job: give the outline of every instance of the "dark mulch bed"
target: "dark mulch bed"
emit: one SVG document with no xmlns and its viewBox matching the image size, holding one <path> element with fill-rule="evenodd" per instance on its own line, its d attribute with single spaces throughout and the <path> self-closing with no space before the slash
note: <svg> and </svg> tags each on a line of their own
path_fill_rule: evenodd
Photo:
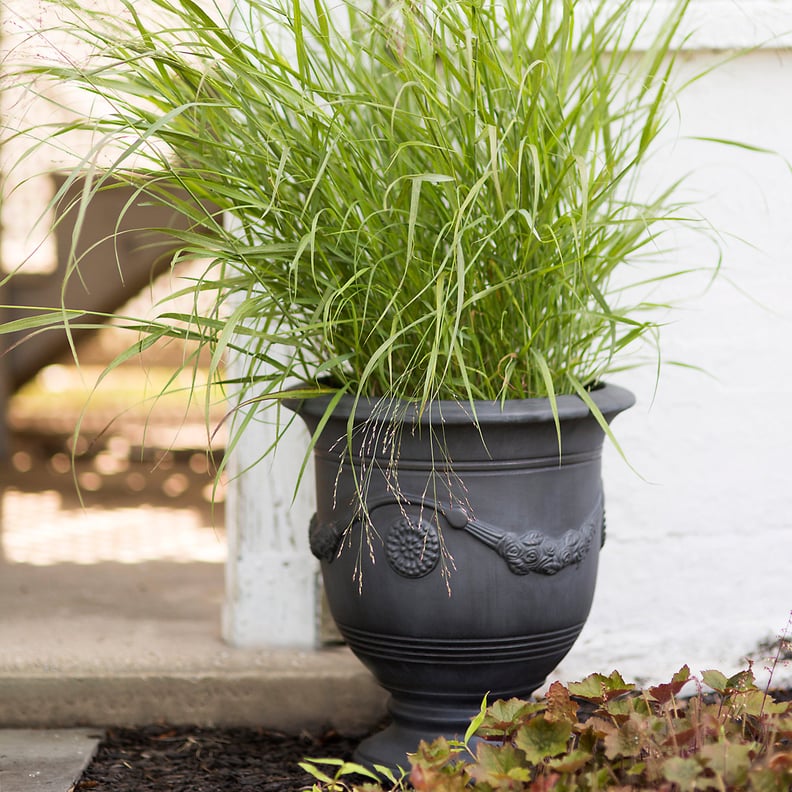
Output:
<svg viewBox="0 0 792 792">
<path fill-rule="evenodd" d="M 345 738 L 333 731 L 312 735 L 291 736 L 255 728 L 213 728 L 150 726 L 138 729 L 109 729 L 95 758 L 76 786 L 76 792 L 246 792 L 296 792 L 310 787 L 313 779 L 297 764 L 307 757 L 328 757 L 349 759 L 358 739 Z"/>
<path fill-rule="evenodd" d="M 109 729 L 99 748 L 97 755 L 77 785 L 74 792 L 247 792 L 297 792 L 311 787 L 313 778 L 298 766 L 305 757 L 350 759 L 359 738 L 345 737 L 331 730 L 316 734 L 293 736 L 256 728 L 224 728 L 172 727 L 159 725 L 135 729 Z M 776 701 L 792 701 L 792 689 L 772 691 Z"/>
</svg>

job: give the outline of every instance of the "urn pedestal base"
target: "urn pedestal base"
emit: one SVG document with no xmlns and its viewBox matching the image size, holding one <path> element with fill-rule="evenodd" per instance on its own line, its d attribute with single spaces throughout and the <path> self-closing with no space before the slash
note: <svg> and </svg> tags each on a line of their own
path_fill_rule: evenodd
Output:
<svg viewBox="0 0 792 792">
<path fill-rule="evenodd" d="M 481 701 L 465 704 L 443 703 L 427 700 L 422 705 L 413 700 L 400 699 L 395 695 L 389 700 L 388 710 L 393 721 L 386 728 L 362 741 L 354 753 L 354 760 L 373 770 L 379 765 L 394 769 L 398 767 L 409 771 L 407 755 L 414 752 L 422 741 L 429 743 L 442 736 L 449 740 L 463 741 L 471 721 L 480 710 Z M 529 682 L 518 697 L 526 698 L 545 681 L 539 680 L 534 683 Z M 475 751 L 475 737 L 469 745 Z M 499 697 L 488 696 L 489 701 Z"/>
</svg>

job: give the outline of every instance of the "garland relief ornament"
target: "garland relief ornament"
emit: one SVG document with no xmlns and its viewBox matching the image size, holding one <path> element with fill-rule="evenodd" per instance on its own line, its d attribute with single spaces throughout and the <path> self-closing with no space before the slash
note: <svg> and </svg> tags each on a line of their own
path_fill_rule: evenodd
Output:
<svg viewBox="0 0 792 792">
<path fill-rule="evenodd" d="M 434 510 L 454 529 L 463 530 L 494 550 L 504 560 L 511 572 L 517 575 L 538 574 L 553 575 L 565 568 L 580 563 L 588 552 L 596 534 L 604 541 L 605 516 L 602 495 L 600 494 L 592 511 L 579 527 L 567 530 L 557 538 L 547 536 L 538 530 L 514 533 L 469 517 L 462 507 L 445 508 L 429 499 L 402 494 L 384 497 L 368 504 L 369 515 L 377 508 L 388 505 L 411 505 Z M 389 526 L 385 542 L 386 557 L 391 568 L 405 578 L 420 578 L 430 573 L 437 565 L 440 555 L 440 543 L 436 526 L 428 520 L 413 518 L 404 513 Z M 355 524 L 359 517 L 344 521 L 332 520 L 321 524 L 314 514 L 309 531 L 312 553 L 321 560 L 331 562 L 337 554 L 345 529 L 339 526 Z"/>
</svg>

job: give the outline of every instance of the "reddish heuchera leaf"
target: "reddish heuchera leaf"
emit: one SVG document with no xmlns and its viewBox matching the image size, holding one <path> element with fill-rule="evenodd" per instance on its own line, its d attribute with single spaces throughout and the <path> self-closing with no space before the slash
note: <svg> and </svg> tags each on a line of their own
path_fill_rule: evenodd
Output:
<svg viewBox="0 0 792 792">
<path fill-rule="evenodd" d="M 568 688 L 571 695 L 597 703 L 602 703 L 617 696 L 635 689 L 635 684 L 625 682 L 620 673 L 614 670 L 608 677 L 598 673 L 587 676 L 582 682 L 571 683 Z"/>
<path fill-rule="evenodd" d="M 749 669 L 738 672 L 727 680 L 727 690 L 731 692 L 755 690 L 756 688 L 754 673 Z"/>
<path fill-rule="evenodd" d="M 776 733 L 779 737 L 792 738 L 792 716 L 788 717 L 776 718 L 773 721 L 773 727 Z"/>
<path fill-rule="evenodd" d="M 534 780 L 528 789 L 528 792 L 549 792 L 555 788 L 556 784 L 560 778 L 560 776 L 551 772 L 550 774 L 540 776 Z"/>
<path fill-rule="evenodd" d="M 649 694 L 657 701 L 662 704 L 666 703 L 679 693 L 690 679 L 690 668 L 685 664 L 672 678 L 670 682 L 657 685 L 648 688 Z"/>
<path fill-rule="evenodd" d="M 412 787 L 420 792 L 466 792 L 467 783 L 467 779 L 458 774 L 447 774 L 437 771 L 414 766 L 410 774 L 410 783 Z"/>
<path fill-rule="evenodd" d="M 744 692 L 739 692 L 734 695 L 733 700 L 739 711 L 755 716 L 767 715 L 766 716 L 783 714 L 788 711 L 792 702 L 775 702 L 772 697 L 760 690 L 756 689 L 752 689 Z"/>
<path fill-rule="evenodd" d="M 585 721 L 585 723 L 574 729 L 582 733 L 588 732 L 594 735 L 595 738 L 602 739 L 608 735 L 617 731 L 618 727 L 612 722 L 596 716 L 593 716 Z"/>
<path fill-rule="evenodd" d="M 563 755 L 548 761 L 548 766 L 559 773 L 566 774 L 573 773 L 584 766 L 592 760 L 592 754 L 586 750 L 575 749 Z"/>
<path fill-rule="evenodd" d="M 781 753 L 774 753 L 768 762 L 768 766 L 775 770 L 786 769 L 792 770 L 792 751 Z"/>
<path fill-rule="evenodd" d="M 663 768 L 663 774 L 666 780 L 678 785 L 681 792 L 694 792 L 697 779 L 701 776 L 702 772 L 701 765 L 694 758 L 671 757 L 665 761 Z"/>
<path fill-rule="evenodd" d="M 651 741 L 649 735 L 651 728 L 651 721 L 637 717 L 630 717 L 618 730 L 606 736 L 603 741 L 606 755 L 610 760 L 620 757 L 637 757 Z"/>
<path fill-rule="evenodd" d="M 722 694 L 725 693 L 728 685 L 728 678 L 721 672 L 714 669 L 702 671 L 702 679 L 703 683 L 717 692 Z"/>
<path fill-rule="evenodd" d="M 788 792 L 792 786 L 792 773 L 783 772 L 779 773 L 769 768 L 761 768 L 757 769 L 752 769 L 749 775 L 751 785 L 751 789 L 755 792 Z"/>
<path fill-rule="evenodd" d="M 495 700 L 488 708 L 476 733 L 481 736 L 497 736 L 510 735 L 533 714 L 542 711 L 546 708 L 545 702 L 528 702 L 515 698 L 507 700 Z"/>
<path fill-rule="evenodd" d="M 411 764 L 410 783 L 415 790 L 431 792 L 455 792 L 464 790 L 464 783 L 459 783 L 457 776 L 449 771 L 449 763 L 460 754 L 460 750 L 452 747 L 445 738 L 440 737 L 430 743 L 421 741 L 416 752 L 408 755 Z"/>
<path fill-rule="evenodd" d="M 622 785 L 620 784 L 606 787 L 608 792 L 671 792 L 670 788 L 666 787 L 659 787 L 649 790 L 642 787 L 637 787 L 631 784 Z"/>
<path fill-rule="evenodd" d="M 687 726 L 681 728 L 677 725 L 674 732 L 668 735 L 661 743 L 664 746 L 677 746 L 681 748 L 696 744 L 697 739 L 703 735 L 700 729 L 693 726 Z"/>
<path fill-rule="evenodd" d="M 429 743 L 422 740 L 415 754 L 408 755 L 412 766 L 409 778 L 411 786 L 420 792 L 464 792 L 467 780 L 459 773 L 452 772 L 448 763 L 461 752 L 453 749 L 445 738 L 441 737 Z"/>
<path fill-rule="evenodd" d="M 421 741 L 415 754 L 410 754 L 408 759 L 415 764 L 418 764 L 426 768 L 431 768 L 438 769 L 443 766 L 450 760 L 456 757 L 460 754 L 460 750 L 451 747 L 451 746 L 445 737 L 439 737 L 431 742 Z"/>
<path fill-rule="evenodd" d="M 617 697 L 607 701 L 604 706 L 600 708 L 600 712 L 607 713 L 616 723 L 623 723 L 631 717 L 639 714 L 646 715 L 650 714 L 651 709 L 643 698 L 631 697 Z"/>
<path fill-rule="evenodd" d="M 424 790 L 429 788 L 430 778 L 428 777 L 435 774 L 430 770 L 427 770 L 419 765 L 414 765 L 411 770 L 410 775 L 410 785 L 416 790 Z"/>
<path fill-rule="evenodd" d="M 557 756 L 564 753 L 568 750 L 568 742 L 572 732 L 571 724 L 557 721 L 550 721 L 538 716 L 522 726 L 515 736 L 515 745 L 524 752 L 529 762 L 537 764 L 549 757 Z"/>
<path fill-rule="evenodd" d="M 569 683 L 568 690 L 570 694 L 579 698 L 599 704 L 603 703 L 604 699 L 603 687 L 601 681 L 604 677 L 599 674 L 591 674 L 579 682 Z"/>
<path fill-rule="evenodd" d="M 760 749 L 759 745 L 755 743 L 746 744 L 723 741 L 717 743 L 705 745 L 700 748 L 699 754 L 709 769 L 713 771 L 717 777 L 722 778 L 726 785 L 740 786 L 745 784 L 753 758 Z"/>
<path fill-rule="evenodd" d="M 475 782 L 485 784 L 493 789 L 502 790 L 524 790 L 524 784 L 531 780 L 532 773 L 530 767 L 526 764 L 524 754 L 511 745 L 495 746 L 480 742 L 477 749 L 477 762 L 467 767 L 468 774 Z"/>
<path fill-rule="evenodd" d="M 571 699 L 568 689 L 559 682 L 553 682 L 546 695 L 547 709 L 545 716 L 547 720 L 554 721 L 563 721 L 575 724 L 577 720 L 578 705 Z"/>
<path fill-rule="evenodd" d="M 635 689 L 636 685 L 633 683 L 627 683 L 623 678 L 619 672 L 614 670 L 609 677 L 604 679 L 605 696 L 606 700 L 613 698 Z"/>
<path fill-rule="evenodd" d="M 702 680 L 704 684 L 710 687 L 717 692 L 723 695 L 731 693 L 752 690 L 756 690 L 755 677 L 753 673 L 750 669 L 746 669 L 735 674 L 728 678 L 721 672 L 716 670 L 707 670 L 702 673 Z"/>
</svg>

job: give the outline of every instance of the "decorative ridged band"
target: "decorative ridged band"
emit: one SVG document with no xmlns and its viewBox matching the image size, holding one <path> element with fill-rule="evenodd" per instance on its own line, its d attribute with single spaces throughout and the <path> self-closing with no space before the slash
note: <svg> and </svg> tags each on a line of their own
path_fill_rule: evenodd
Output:
<svg viewBox="0 0 792 792">
<path fill-rule="evenodd" d="M 423 471 L 439 472 L 452 471 L 456 472 L 471 471 L 482 473 L 486 467 L 487 472 L 494 475 L 511 470 L 530 470 L 557 469 L 561 466 L 566 468 L 598 460 L 601 456 L 601 449 L 597 448 L 589 451 L 580 451 L 576 453 L 565 453 L 560 459 L 558 453 L 549 456 L 495 460 L 456 460 L 449 462 L 438 459 L 416 460 L 399 459 L 399 469 L 403 471 Z M 372 464 L 371 457 L 347 453 L 344 458 L 344 463 L 354 468 L 364 468 Z M 314 457 L 338 465 L 338 455 L 335 450 L 314 449 Z M 379 462 L 384 465 L 388 464 L 389 460 L 385 459 Z"/>
<path fill-rule="evenodd" d="M 363 656 L 388 661 L 433 664 L 464 664 L 486 662 L 492 664 L 534 660 L 566 653 L 572 646 L 583 628 L 583 622 L 559 630 L 523 636 L 514 636 L 492 639 L 478 639 L 458 638 L 450 639 L 424 638 L 376 633 L 338 624 L 339 629 L 353 651 Z"/>
</svg>

